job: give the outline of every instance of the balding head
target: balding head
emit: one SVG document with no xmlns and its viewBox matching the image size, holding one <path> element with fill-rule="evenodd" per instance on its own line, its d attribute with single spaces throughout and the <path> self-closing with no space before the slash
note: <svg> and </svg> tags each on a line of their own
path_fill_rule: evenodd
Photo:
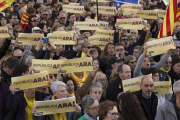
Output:
<svg viewBox="0 0 180 120">
<path fill-rule="evenodd" d="M 152 78 L 148 76 L 144 76 L 141 80 L 141 85 L 142 93 L 148 98 L 150 98 L 154 88 L 154 83 Z"/>
<path fill-rule="evenodd" d="M 119 77 L 123 80 L 130 79 L 131 77 L 131 70 L 129 66 L 125 64 L 123 64 L 118 67 L 118 71 Z"/>
<path fill-rule="evenodd" d="M 24 8 L 22 8 L 19 10 L 19 14 L 20 18 L 22 18 L 23 14 L 27 12 L 26 11 Z"/>
<path fill-rule="evenodd" d="M 20 49 L 16 49 L 13 53 L 13 57 L 14 55 L 17 59 L 18 58 L 19 63 L 21 63 L 23 58 L 22 51 Z"/>
</svg>

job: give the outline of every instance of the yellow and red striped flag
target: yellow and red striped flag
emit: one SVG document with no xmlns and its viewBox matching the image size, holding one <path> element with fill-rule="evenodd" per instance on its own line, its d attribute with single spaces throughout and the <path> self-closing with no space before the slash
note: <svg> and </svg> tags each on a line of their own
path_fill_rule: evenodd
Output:
<svg viewBox="0 0 180 120">
<path fill-rule="evenodd" d="M 162 24 L 157 38 L 159 39 L 159 38 L 168 36 L 172 35 L 173 31 L 173 30 L 177 25 L 178 24 L 180 15 L 179 0 L 171 0 L 167 9 L 167 11 Z"/>
<path fill-rule="evenodd" d="M 29 20 L 30 15 L 28 13 L 24 13 L 21 19 L 20 25 L 23 29 L 23 31 L 25 31 L 27 24 L 28 26 Z"/>
<path fill-rule="evenodd" d="M 12 4 L 14 0 L 0 0 L 0 12 L 7 8 L 8 7 Z"/>
</svg>

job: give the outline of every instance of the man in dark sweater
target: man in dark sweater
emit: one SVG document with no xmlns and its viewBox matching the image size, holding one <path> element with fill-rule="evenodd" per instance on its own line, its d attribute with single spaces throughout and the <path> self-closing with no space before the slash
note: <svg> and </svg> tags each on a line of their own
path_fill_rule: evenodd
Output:
<svg viewBox="0 0 180 120">
<path fill-rule="evenodd" d="M 148 76 L 144 76 L 141 80 L 141 90 L 134 93 L 137 97 L 139 100 L 141 104 L 145 114 L 148 120 L 154 120 L 156 115 L 158 100 L 157 96 L 152 92 L 154 88 L 153 78 L 152 80 L 152 78 Z"/>
</svg>

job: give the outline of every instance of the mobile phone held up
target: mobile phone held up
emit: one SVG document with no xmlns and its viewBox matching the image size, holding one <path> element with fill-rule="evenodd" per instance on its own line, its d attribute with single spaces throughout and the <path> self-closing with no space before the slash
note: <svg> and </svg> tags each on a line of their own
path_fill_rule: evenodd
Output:
<svg viewBox="0 0 180 120">
<path fill-rule="evenodd" d="M 48 38 L 43 38 L 42 40 L 44 44 L 48 43 L 49 42 Z"/>
</svg>

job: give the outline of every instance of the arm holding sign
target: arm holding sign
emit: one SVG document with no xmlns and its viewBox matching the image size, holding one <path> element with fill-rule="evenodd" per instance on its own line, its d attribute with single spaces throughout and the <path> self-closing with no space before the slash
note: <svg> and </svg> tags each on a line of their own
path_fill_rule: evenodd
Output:
<svg viewBox="0 0 180 120">
<path fill-rule="evenodd" d="M 115 26 L 114 39 L 114 45 L 119 42 L 119 26 L 117 22 L 116 21 Z"/>
</svg>

